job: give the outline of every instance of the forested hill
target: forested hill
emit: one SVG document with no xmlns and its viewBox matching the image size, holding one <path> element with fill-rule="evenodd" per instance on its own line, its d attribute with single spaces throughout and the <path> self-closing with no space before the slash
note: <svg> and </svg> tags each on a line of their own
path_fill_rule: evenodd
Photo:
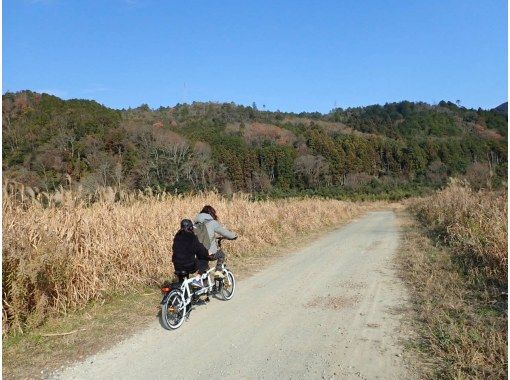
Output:
<svg viewBox="0 0 510 380">
<path fill-rule="evenodd" d="M 503 103 L 497 107 L 496 106 L 493 110 L 500 113 L 507 114 L 508 112 L 508 102 L 504 102 L 506 103 Z"/>
<path fill-rule="evenodd" d="M 339 196 L 354 194 L 409 195 L 421 189 L 442 186 L 449 176 L 463 176 L 479 187 L 496 186 L 506 183 L 507 159 L 507 114 L 498 110 L 467 109 L 450 102 L 441 102 L 437 105 L 403 102 L 348 109 L 334 109 L 329 114 L 272 112 L 228 103 L 193 103 L 151 110 L 146 104 L 134 109 L 114 110 L 88 100 L 62 100 L 54 96 L 24 91 L 3 95 L 3 179 L 14 180 L 32 187 L 36 191 L 50 191 L 60 186 L 80 186 L 84 191 L 93 192 L 99 187 L 108 186 L 130 189 L 158 189 L 181 191 L 215 188 L 225 193 L 236 191 L 282 195 L 305 193 Z"/>
</svg>

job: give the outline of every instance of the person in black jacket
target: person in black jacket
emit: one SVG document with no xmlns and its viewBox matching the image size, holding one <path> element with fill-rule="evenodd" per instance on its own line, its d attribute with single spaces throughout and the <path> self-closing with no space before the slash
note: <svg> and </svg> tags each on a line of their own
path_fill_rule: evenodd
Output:
<svg viewBox="0 0 510 380">
<path fill-rule="evenodd" d="M 180 229 L 174 237 L 172 249 L 172 260 L 176 272 L 181 271 L 185 271 L 191 274 L 198 270 L 198 274 L 191 284 L 202 288 L 201 275 L 207 271 L 208 267 L 208 262 L 211 258 L 207 249 L 199 241 L 193 230 L 193 222 L 187 218 L 181 221 Z M 179 281 L 183 280 L 183 276 L 179 276 Z"/>
</svg>

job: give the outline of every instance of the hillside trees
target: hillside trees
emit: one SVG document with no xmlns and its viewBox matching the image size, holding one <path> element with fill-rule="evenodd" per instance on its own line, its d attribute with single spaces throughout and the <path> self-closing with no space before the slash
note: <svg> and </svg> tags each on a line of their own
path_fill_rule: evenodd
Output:
<svg viewBox="0 0 510 380">
<path fill-rule="evenodd" d="M 298 177 L 298 180 L 304 188 L 318 189 L 322 185 L 326 186 L 331 184 L 329 174 L 329 164 L 323 156 L 305 155 L 297 158 L 295 162 L 295 171 Z"/>
<path fill-rule="evenodd" d="M 215 188 L 221 191 L 272 192 L 286 193 L 298 190 L 320 191 L 327 188 L 327 194 L 340 194 L 345 191 L 381 192 L 408 186 L 442 187 L 448 176 L 473 176 L 488 169 L 492 186 L 506 182 L 507 152 L 506 116 L 497 111 L 469 110 L 450 102 L 442 102 L 435 106 L 422 103 L 403 102 L 346 109 L 335 109 L 328 114 L 271 112 L 229 103 L 202 103 L 184 104 L 152 110 L 148 105 L 126 110 L 113 110 L 89 100 L 63 100 L 53 96 L 26 91 L 18 93 L 8 93 L 3 96 L 3 175 L 40 190 L 50 191 L 70 182 L 92 192 L 102 186 L 144 190 L 148 187 L 173 191 L 184 191 Z"/>
<path fill-rule="evenodd" d="M 315 159 L 312 159 L 310 155 L 307 155 L 308 158 L 296 164 L 301 168 L 305 163 L 307 161 L 317 161 L 311 166 L 317 166 L 316 170 L 323 171 L 327 167 L 329 173 L 331 178 L 331 184 L 339 185 L 342 181 L 343 177 L 348 169 L 346 169 L 346 163 L 351 162 L 346 159 L 346 154 L 341 145 L 336 143 L 330 136 L 326 134 L 324 130 L 314 125 L 305 135 L 307 136 L 307 146 L 318 155 Z M 328 162 L 327 166 L 325 162 L 322 162 L 324 158 Z M 322 176 L 319 174 L 318 178 Z"/>
<path fill-rule="evenodd" d="M 271 185 L 273 185 L 284 190 L 288 190 L 296 185 L 294 170 L 294 159 L 296 155 L 295 151 L 291 147 L 283 146 L 268 145 L 258 149 L 257 154 L 258 166 L 261 170 L 257 171 L 257 176 L 269 179 Z"/>
</svg>

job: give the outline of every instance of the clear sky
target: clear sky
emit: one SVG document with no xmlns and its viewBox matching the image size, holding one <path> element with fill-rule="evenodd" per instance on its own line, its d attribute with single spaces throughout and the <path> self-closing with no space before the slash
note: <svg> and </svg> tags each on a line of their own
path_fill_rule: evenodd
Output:
<svg viewBox="0 0 510 380">
<path fill-rule="evenodd" d="M 329 112 L 334 106 L 347 107 L 406 100 L 434 103 L 443 100 L 460 101 L 463 106 L 491 108 L 507 100 L 507 0 L 366 0 L 332 1 L 266 0 L 251 1 L 233 0 L 152 1 L 146 0 L 3 0 L 3 92 L 26 89 L 51 93 L 64 98 L 89 98 L 114 108 L 135 107 L 143 103 L 156 107 L 195 101 L 224 101 L 250 105 L 254 102 L 271 110 Z"/>
</svg>

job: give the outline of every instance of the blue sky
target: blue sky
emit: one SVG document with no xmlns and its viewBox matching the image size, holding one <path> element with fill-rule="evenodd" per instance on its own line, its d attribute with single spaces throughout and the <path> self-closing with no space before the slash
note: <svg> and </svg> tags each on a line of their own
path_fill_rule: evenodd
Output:
<svg viewBox="0 0 510 380">
<path fill-rule="evenodd" d="M 250 105 L 254 102 L 271 110 L 329 112 L 335 105 L 342 108 L 403 100 L 434 102 L 459 99 L 464 106 L 490 108 L 507 100 L 507 2 L 502 0 L 362 1 L 274 1 L 204 0 L 182 1 L 116 0 L 71 1 L 57 0 L 3 0 L 3 92 L 26 89 L 51 93 L 64 98 L 89 98 L 114 108 L 135 107 L 143 103 L 156 107 L 195 101 L 224 101 Z"/>
</svg>

